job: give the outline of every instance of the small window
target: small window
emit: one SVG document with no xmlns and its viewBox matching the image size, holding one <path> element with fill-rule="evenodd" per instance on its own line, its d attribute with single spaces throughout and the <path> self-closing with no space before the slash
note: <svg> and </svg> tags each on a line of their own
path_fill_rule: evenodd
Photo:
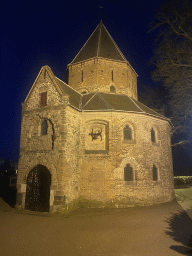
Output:
<svg viewBox="0 0 192 256">
<path fill-rule="evenodd" d="M 47 135 L 48 125 L 47 120 L 43 120 L 41 124 L 41 133 L 42 137 L 43 135 Z"/>
<path fill-rule="evenodd" d="M 112 69 L 111 76 L 112 82 L 114 79 L 113 74 L 113 70 Z"/>
<path fill-rule="evenodd" d="M 116 91 L 114 86 L 112 86 L 114 85 L 110 86 L 110 92 L 115 93 Z"/>
<path fill-rule="evenodd" d="M 133 181 L 133 168 L 129 165 L 131 164 L 127 164 L 125 168 L 124 169 L 124 180 L 127 181 Z"/>
<path fill-rule="evenodd" d="M 86 91 L 82 91 L 81 94 L 87 94 L 87 92 Z"/>
<path fill-rule="evenodd" d="M 46 106 L 47 104 L 47 92 L 42 92 L 41 95 L 41 106 Z"/>
<path fill-rule="evenodd" d="M 154 129 L 152 127 L 151 132 L 151 140 L 152 142 L 156 142 L 155 133 Z"/>
<path fill-rule="evenodd" d="M 83 70 L 81 76 L 81 80 L 83 83 Z"/>
<path fill-rule="evenodd" d="M 158 179 L 158 173 L 157 168 L 154 164 L 153 167 L 153 181 L 157 181 Z"/>
<path fill-rule="evenodd" d="M 124 140 L 132 140 L 132 132 L 131 128 L 127 125 L 126 125 L 123 130 L 124 136 Z"/>
</svg>

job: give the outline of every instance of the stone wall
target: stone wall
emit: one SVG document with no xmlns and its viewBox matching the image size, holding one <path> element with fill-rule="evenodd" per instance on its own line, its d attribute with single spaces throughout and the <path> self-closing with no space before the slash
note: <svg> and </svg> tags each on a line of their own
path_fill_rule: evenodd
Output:
<svg viewBox="0 0 192 256">
<path fill-rule="evenodd" d="M 71 193 L 70 185 L 72 174 L 71 169 L 71 162 L 67 156 L 65 155 L 70 153 L 66 150 L 68 127 L 69 122 L 69 134 L 71 121 L 69 117 L 66 117 L 66 110 L 68 102 L 68 96 L 60 94 L 54 84 L 52 75 L 46 71 L 46 68 L 43 68 L 40 73 L 22 108 L 22 122 L 21 127 L 20 150 L 20 157 L 18 169 L 18 178 L 17 185 L 19 202 L 17 204 L 24 209 L 25 205 L 26 183 L 29 172 L 37 165 L 45 165 L 51 174 L 51 180 L 50 205 L 53 210 L 57 208 L 57 205 L 61 205 L 68 196 L 72 198 Z M 40 93 L 46 91 L 48 96 L 46 106 L 40 106 Z M 41 134 L 41 124 L 43 120 L 47 120 L 48 127 L 46 136 Z"/>
<path fill-rule="evenodd" d="M 90 152 L 86 150 L 86 142 L 82 145 L 85 149 L 85 153 L 83 157 L 79 184 L 80 190 L 80 195 L 89 199 L 106 202 L 110 200 L 118 201 L 118 203 L 136 205 L 134 204 L 142 205 L 169 201 L 174 198 L 172 158 L 170 139 L 170 127 L 167 121 L 160 120 L 156 118 L 143 115 L 124 113 L 95 113 L 82 113 L 81 133 L 85 136 L 84 143 L 89 135 L 86 129 L 89 120 L 98 120 L 98 124 L 102 120 L 109 123 L 109 133 L 108 137 L 109 143 L 109 148 L 102 152 L 100 151 L 98 146 L 95 144 L 95 150 Z M 128 162 L 134 170 L 134 181 L 124 181 L 124 168 Z M 124 141 L 123 136 L 123 127 L 127 124 L 133 128 L 133 139 L 128 141 Z M 153 181 L 152 170 L 154 163 L 158 170 L 158 181 Z M 151 130 L 152 126 L 156 132 L 156 142 L 151 142 Z M 101 143 L 99 137 L 98 144 Z M 90 145 L 93 142 L 89 140 Z"/>
<path fill-rule="evenodd" d="M 45 67 L 40 73 L 23 106 L 22 113 L 21 138 L 20 143 L 20 157 L 18 169 L 18 180 L 17 184 L 18 194 L 18 207 L 25 208 L 26 183 L 29 172 L 35 167 L 39 165 L 45 166 L 51 174 L 50 203 L 51 210 L 55 210 L 62 207 L 65 203 L 69 203 L 81 196 L 89 200 L 93 200 L 100 201 L 104 203 L 112 201 L 120 205 L 143 205 L 171 201 L 174 197 L 172 158 L 170 136 L 170 131 L 171 127 L 167 121 L 143 114 L 130 113 L 126 112 L 106 112 L 88 111 L 82 112 L 72 107 L 68 104 L 69 96 L 61 93 L 55 84 L 51 72 L 47 72 Z M 128 163 L 133 170 L 133 181 L 124 181 L 124 168 Z M 130 126 L 132 133 L 132 137 L 129 141 L 124 139 L 123 130 L 126 125 Z M 40 106 L 40 94 L 45 91 L 47 92 L 48 97 L 46 106 Z M 41 126 L 42 120 L 47 120 L 48 127 L 46 136 L 41 134 Z M 157 167 L 158 180 L 154 182 L 152 173 L 153 165 Z M 151 131 L 152 127 L 155 133 L 155 143 L 151 139 Z"/>
<path fill-rule="evenodd" d="M 126 94 L 137 100 L 137 75 L 130 65 L 128 63 L 119 61 L 107 60 L 100 58 L 97 58 L 89 60 L 80 63 L 68 65 L 68 84 L 75 89 L 80 92 L 93 92 L 97 91 L 110 93 L 110 87 L 113 86 L 115 87 L 116 93 Z"/>
</svg>

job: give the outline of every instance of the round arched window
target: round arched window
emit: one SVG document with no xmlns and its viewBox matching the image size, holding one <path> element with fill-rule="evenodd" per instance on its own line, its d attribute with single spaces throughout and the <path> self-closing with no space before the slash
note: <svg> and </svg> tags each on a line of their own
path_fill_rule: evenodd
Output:
<svg viewBox="0 0 192 256">
<path fill-rule="evenodd" d="M 124 138 L 124 140 L 132 140 L 132 132 L 131 128 L 127 125 L 126 125 L 123 130 Z"/>
<path fill-rule="evenodd" d="M 124 180 L 127 181 L 133 181 L 133 168 L 129 165 L 131 164 L 127 164 L 124 169 Z"/>
</svg>

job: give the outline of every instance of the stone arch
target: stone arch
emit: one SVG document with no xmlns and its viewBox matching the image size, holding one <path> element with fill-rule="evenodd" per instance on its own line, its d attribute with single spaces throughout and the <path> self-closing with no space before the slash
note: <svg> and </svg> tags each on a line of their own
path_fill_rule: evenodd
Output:
<svg viewBox="0 0 192 256">
<path fill-rule="evenodd" d="M 135 180 L 133 167 L 128 163 L 124 168 L 124 181 L 134 181 Z"/>
<path fill-rule="evenodd" d="M 133 181 L 137 180 L 136 179 L 136 174 L 139 169 L 139 165 L 136 160 L 132 157 L 127 157 L 123 159 L 121 163 L 120 168 L 121 168 L 123 173 L 124 173 L 124 170 L 129 163 L 130 166 L 133 170 Z"/>
<path fill-rule="evenodd" d="M 126 124 L 126 125 L 123 129 L 123 139 L 126 140 L 132 140 L 132 130 L 128 124 Z"/>
<path fill-rule="evenodd" d="M 148 126 L 149 128 L 149 134 L 151 143 L 158 143 L 159 139 L 159 134 L 160 134 L 158 125 L 154 123 Z M 154 136 L 154 138 L 152 141 L 152 136 Z"/>
<path fill-rule="evenodd" d="M 132 121 L 128 120 L 126 121 L 125 121 L 121 124 L 120 128 L 121 132 L 121 139 L 123 142 L 127 141 L 131 141 L 135 140 L 136 136 L 136 126 Z M 127 125 L 131 130 L 131 139 L 125 140 L 124 137 L 124 129 Z"/>
<path fill-rule="evenodd" d="M 124 168 L 125 168 L 127 164 L 131 164 L 130 165 L 133 169 L 133 181 L 137 180 L 136 179 L 136 175 L 140 167 L 139 166 L 138 162 L 132 157 L 127 157 L 123 159 L 119 167 L 119 168 L 114 169 L 113 174 L 115 179 L 119 180 L 124 181 Z"/>
<path fill-rule="evenodd" d="M 45 166 L 41 165 L 37 165 L 27 174 L 26 189 L 25 208 L 28 210 L 37 211 L 41 211 L 45 212 L 49 211 L 50 203 L 50 194 L 51 178 L 51 174 L 47 168 Z"/>
</svg>

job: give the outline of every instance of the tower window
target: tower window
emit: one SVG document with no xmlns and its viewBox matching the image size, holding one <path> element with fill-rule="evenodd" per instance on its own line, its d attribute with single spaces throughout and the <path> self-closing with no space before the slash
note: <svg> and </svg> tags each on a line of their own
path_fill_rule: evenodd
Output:
<svg viewBox="0 0 192 256">
<path fill-rule="evenodd" d="M 132 140 L 132 132 L 131 128 L 127 125 L 126 125 L 123 130 L 124 136 L 124 140 Z"/>
<path fill-rule="evenodd" d="M 155 133 L 154 129 L 152 127 L 151 132 L 151 140 L 152 142 L 156 142 Z"/>
<path fill-rule="evenodd" d="M 129 165 L 131 164 L 127 164 L 125 168 L 124 169 L 124 180 L 127 181 L 133 181 L 133 168 Z"/>
<path fill-rule="evenodd" d="M 46 106 L 47 104 L 47 92 L 42 92 L 40 97 L 41 103 L 40 101 L 41 105 L 42 106 Z"/>
<path fill-rule="evenodd" d="M 154 164 L 153 167 L 153 181 L 157 181 L 158 179 L 158 173 L 157 168 Z"/>
<path fill-rule="evenodd" d="M 47 135 L 48 125 L 47 120 L 43 120 L 41 123 L 41 133 L 42 137 L 43 135 Z"/>
<path fill-rule="evenodd" d="M 116 91 L 114 86 L 112 86 L 114 85 L 110 86 L 110 92 L 115 93 Z"/>
<path fill-rule="evenodd" d="M 83 70 L 82 72 L 81 79 L 83 83 Z"/>
<path fill-rule="evenodd" d="M 112 82 L 114 79 L 113 74 L 113 70 L 112 69 L 111 76 Z"/>
</svg>

